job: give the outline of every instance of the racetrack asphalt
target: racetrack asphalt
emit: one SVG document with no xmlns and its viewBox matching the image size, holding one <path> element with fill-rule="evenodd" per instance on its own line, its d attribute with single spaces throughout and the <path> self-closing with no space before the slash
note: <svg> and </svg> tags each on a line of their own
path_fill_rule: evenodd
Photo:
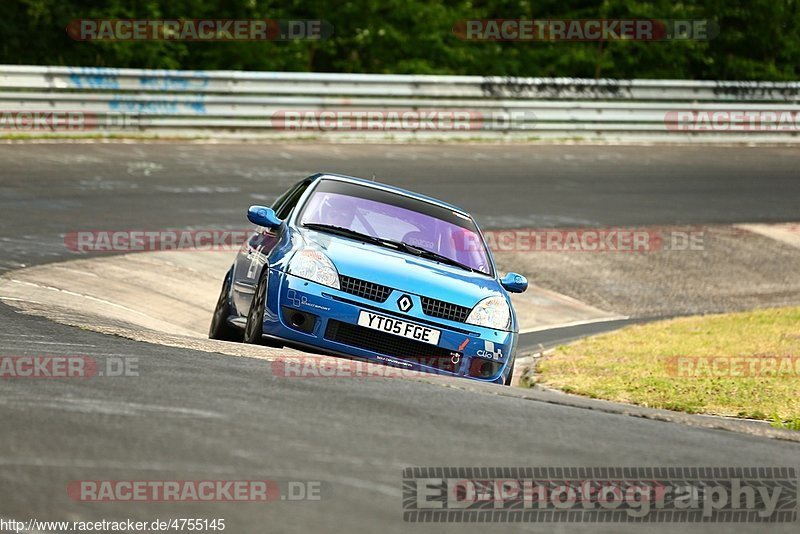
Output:
<svg viewBox="0 0 800 534">
<path fill-rule="evenodd" d="M 62 326 L 0 306 L 0 355 L 81 355 L 138 358 L 139 376 L 52 380 L 1 379 L 0 518 L 83 519 L 197 517 L 226 517 L 229 532 L 405 531 L 410 525 L 401 520 L 401 469 L 410 466 L 798 466 L 799 444 L 496 395 L 488 388 L 459 388 L 411 380 L 374 378 L 291 379 L 275 376 L 268 362 L 152 345 Z M 322 170 L 375 178 L 451 201 L 473 212 L 485 227 L 737 223 L 799 220 L 800 183 L 796 173 L 800 156 L 793 148 L 417 145 L 209 144 L 40 143 L 0 145 L 0 270 L 72 258 L 60 235 L 76 230 L 242 227 L 246 206 L 268 202 L 301 176 Z M 322 481 L 323 500 L 258 504 L 75 503 L 66 494 L 71 480 L 257 479 Z M 677 525 L 607 524 L 492 525 L 498 531 L 670 532 Z M 689 525 L 697 532 L 761 531 L 760 525 Z M 485 531 L 485 525 L 415 525 L 420 531 Z M 770 526 L 771 531 L 796 531 L 796 524 Z"/>
</svg>

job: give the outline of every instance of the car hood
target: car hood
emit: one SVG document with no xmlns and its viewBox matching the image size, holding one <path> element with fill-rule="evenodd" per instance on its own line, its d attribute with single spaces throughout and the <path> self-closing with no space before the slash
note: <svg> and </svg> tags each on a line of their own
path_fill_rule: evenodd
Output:
<svg viewBox="0 0 800 534">
<path fill-rule="evenodd" d="M 340 274 L 384 285 L 410 293 L 435 298 L 470 308 L 486 296 L 505 295 L 498 281 L 492 277 L 468 271 L 379 246 L 321 232 L 304 229 L 300 231 L 306 243 L 325 252 L 334 264 Z"/>
</svg>

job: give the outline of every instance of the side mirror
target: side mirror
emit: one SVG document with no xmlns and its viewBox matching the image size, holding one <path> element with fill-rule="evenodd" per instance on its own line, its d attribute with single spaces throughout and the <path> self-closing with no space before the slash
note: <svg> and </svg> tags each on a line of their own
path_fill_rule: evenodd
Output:
<svg viewBox="0 0 800 534">
<path fill-rule="evenodd" d="M 522 293 L 528 289 L 528 281 L 523 275 L 511 272 L 499 280 L 503 288 L 512 293 Z"/>
<path fill-rule="evenodd" d="M 271 230 L 278 228 L 282 222 L 271 208 L 255 205 L 248 209 L 247 217 L 250 222 L 258 226 L 261 226 Z"/>
</svg>

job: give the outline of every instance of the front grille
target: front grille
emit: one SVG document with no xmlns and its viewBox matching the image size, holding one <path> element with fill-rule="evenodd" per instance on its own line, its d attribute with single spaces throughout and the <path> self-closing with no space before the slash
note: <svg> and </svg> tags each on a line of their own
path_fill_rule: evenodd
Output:
<svg viewBox="0 0 800 534">
<path fill-rule="evenodd" d="M 426 297 L 421 297 L 423 312 L 427 315 L 434 317 L 441 318 L 458 322 L 466 322 L 470 312 L 470 308 Z"/>
<path fill-rule="evenodd" d="M 385 302 L 392 290 L 391 288 L 364 280 L 340 275 L 340 287 L 342 291 L 370 300 L 378 302 Z"/>
<path fill-rule="evenodd" d="M 396 358 L 432 367 L 449 372 L 456 372 L 458 365 L 451 362 L 456 353 L 440 347 L 378 331 L 357 325 L 330 319 L 327 324 L 325 339 L 382 354 Z"/>
</svg>

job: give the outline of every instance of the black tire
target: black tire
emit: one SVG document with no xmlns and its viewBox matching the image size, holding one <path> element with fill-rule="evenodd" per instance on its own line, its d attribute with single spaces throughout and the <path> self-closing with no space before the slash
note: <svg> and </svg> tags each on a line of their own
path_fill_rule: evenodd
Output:
<svg viewBox="0 0 800 534">
<path fill-rule="evenodd" d="M 514 372 L 515 360 L 515 355 L 514 357 L 510 363 L 510 371 L 503 384 L 505 386 L 509 386 L 511 385 Z"/>
<path fill-rule="evenodd" d="M 265 267 L 260 279 L 249 310 L 243 338 L 244 343 L 263 345 L 273 347 L 281 347 L 281 344 L 271 340 L 263 338 L 263 319 L 266 302 L 266 298 L 268 278 L 268 268 Z"/>
<path fill-rule="evenodd" d="M 227 318 L 232 314 L 229 302 L 229 296 L 231 287 L 232 273 L 232 268 L 225 276 L 220 294 L 213 314 L 208 336 L 211 339 L 235 342 L 241 342 L 243 337 L 242 331 L 231 325 L 227 322 Z"/>
</svg>

